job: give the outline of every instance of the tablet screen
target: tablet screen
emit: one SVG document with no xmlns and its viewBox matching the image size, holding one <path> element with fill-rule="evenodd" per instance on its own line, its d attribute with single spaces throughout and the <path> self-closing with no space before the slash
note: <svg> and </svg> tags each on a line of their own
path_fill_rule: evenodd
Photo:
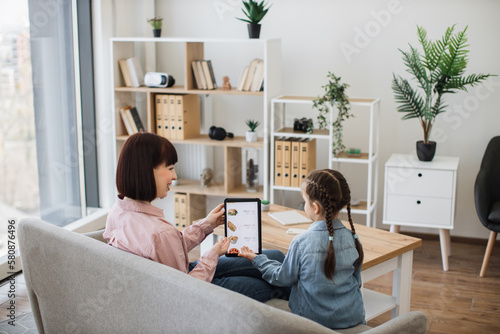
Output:
<svg viewBox="0 0 500 334">
<path fill-rule="evenodd" d="M 225 234 L 230 240 L 230 245 L 226 256 L 237 256 L 243 246 L 248 246 L 254 253 L 261 254 L 261 205 L 259 199 L 228 198 L 224 200 L 225 208 Z"/>
</svg>

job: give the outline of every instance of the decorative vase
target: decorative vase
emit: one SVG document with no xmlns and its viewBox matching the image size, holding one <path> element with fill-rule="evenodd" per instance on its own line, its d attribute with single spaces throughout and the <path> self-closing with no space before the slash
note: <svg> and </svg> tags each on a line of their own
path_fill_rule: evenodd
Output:
<svg viewBox="0 0 500 334">
<path fill-rule="evenodd" d="M 258 39 L 260 36 L 261 24 L 254 23 L 250 23 L 246 26 L 248 27 L 249 38 L 252 39 Z"/>
<path fill-rule="evenodd" d="M 427 144 L 422 141 L 417 141 L 416 146 L 417 151 L 417 155 L 420 161 L 432 161 L 433 158 L 435 154 L 436 148 L 436 142 L 432 141 L 428 142 Z"/>
<path fill-rule="evenodd" d="M 246 192 L 257 192 L 259 187 L 258 176 L 259 171 L 258 162 L 258 153 L 257 149 L 247 149 L 245 153 L 246 155 Z"/>
<path fill-rule="evenodd" d="M 153 36 L 156 37 L 160 37 L 161 35 L 161 29 L 153 29 Z"/>
<path fill-rule="evenodd" d="M 253 131 L 247 131 L 246 134 L 246 142 L 257 142 L 258 140 L 258 136 L 257 132 Z"/>
</svg>

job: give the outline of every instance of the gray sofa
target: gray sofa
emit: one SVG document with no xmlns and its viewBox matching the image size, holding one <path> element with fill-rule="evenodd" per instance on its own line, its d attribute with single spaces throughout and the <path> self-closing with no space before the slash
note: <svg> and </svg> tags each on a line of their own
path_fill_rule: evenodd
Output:
<svg viewBox="0 0 500 334">
<path fill-rule="evenodd" d="M 18 229 L 21 257 L 29 298 L 39 333 L 249 333 L 309 333 L 337 333 L 310 320 L 272 306 L 257 302 L 247 297 L 191 277 L 169 267 L 114 248 L 103 242 L 102 231 L 83 235 L 72 232 L 37 219 L 21 219 Z M 359 326 L 342 332 L 354 333 L 368 330 L 364 333 L 425 333 L 426 319 L 422 312 L 410 312 L 373 329 L 366 326 Z M 274 299 L 268 303 L 279 306 Z"/>
</svg>

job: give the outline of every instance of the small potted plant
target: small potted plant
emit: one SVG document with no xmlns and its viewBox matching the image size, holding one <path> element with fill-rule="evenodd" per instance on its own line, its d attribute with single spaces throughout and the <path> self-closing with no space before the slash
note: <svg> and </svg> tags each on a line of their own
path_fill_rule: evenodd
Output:
<svg viewBox="0 0 500 334">
<path fill-rule="evenodd" d="M 345 92 L 349 85 L 341 82 L 341 77 L 336 77 L 333 73 L 328 72 L 327 78 L 329 78 L 329 82 L 323 86 L 324 90 L 324 94 L 313 100 L 313 108 L 318 110 L 318 115 L 317 117 L 319 129 L 327 129 L 330 125 L 326 117 L 331 106 L 337 107 L 338 111 L 337 117 L 331 125 L 333 129 L 333 136 L 332 151 L 334 156 L 337 157 L 339 153 L 345 152 L 346 148 L 343 142 L 343 122 L 347 119 L 354 116 L 350 112 L 350 104 L 349 99 Z M 307 131 L 312 134 L 312 128 Z"/>
<path fill-rule="evenodd" d="M 161 35 L 162 24 L 163 18 L 159 17 L 155 17 L 151 19 L 148 19 L 147 22 L 151 25 L 153 29 L 153 33 L 154 37 L 160 37 Z"/>
<path fill-rule="evenodd" d="M 246 120 L 245 122 L 249 129 L 246 133 L 246 141 L 249 142 L 256 142 L 258 139 L 257 131 L 256 133 L 255 130 L 259 125 L 260 124 L 259 121 L 253 120 Z"/>
<path fill-rule="evenodd" d="M 250 0 L 247 2 L 243 0 L 244 9 L 242 8 L 243 12 L 248 19 L 240 18 L 236 18 L 240 20 L 248 23 L 249 38 L 259 38 L 260 34 L 261 26 L 259 22 L 262 20 L 269 10 L 270 6 L 266 7 L 264 0 L 259 3 L 258 1 Z"/>
<path fill-rule="evenodd" d="M 467 27 L 454 35 L 454 26 L 448 28 L 441 40 L 432 41 L 427 38 L 427 33 L 424 28 L 417 26 L 418 38 L 424 52 L 423 56 L 416 48 L 410 46 L 410 52 L 401 51 L 403 60 L 408 72 L 418 84 L 414 89 L 408 80 L 398 75 L 393 74 L 392 88 L 394 92 L 396 102 L 400 104 L 396 110 L 405 114 L 402 118 L 403 120 L 417 118 L 423 130 L 423 141 L 417 141 L 416 147 L 419 160 L 424 161 L 432 161 L 436 148 L 436 142 L 430 140 L 430 134 L 437 115 L 448 110 L 443 98 L 445 93 L 454 93 L 460 90 L 467 91 L 466 86 L 473 86 L 488 78 L 492 74 L 471 74 L 467 76 L 463 76 L 468 60 L 467 40 L 466 33 Z"/>
</svg>

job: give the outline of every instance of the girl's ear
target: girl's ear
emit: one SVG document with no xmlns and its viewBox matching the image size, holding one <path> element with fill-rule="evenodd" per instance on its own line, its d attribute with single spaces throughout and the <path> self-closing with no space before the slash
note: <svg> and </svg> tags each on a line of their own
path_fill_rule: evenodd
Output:
<svg viewBox="0 0 500 334">
<path fill-rule="evenodd" d="M 322 209 L 320 205 L 319 205 L 317 201 L 314 201 L 312 204 L 313 210 L 316 215 L 320 214 Z"/>
</svg>

